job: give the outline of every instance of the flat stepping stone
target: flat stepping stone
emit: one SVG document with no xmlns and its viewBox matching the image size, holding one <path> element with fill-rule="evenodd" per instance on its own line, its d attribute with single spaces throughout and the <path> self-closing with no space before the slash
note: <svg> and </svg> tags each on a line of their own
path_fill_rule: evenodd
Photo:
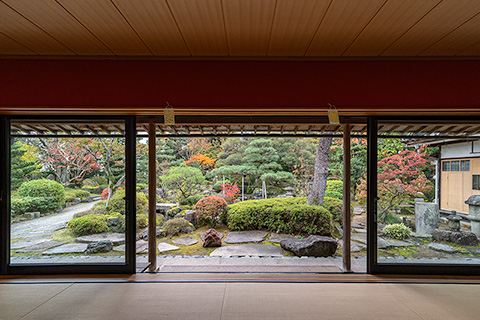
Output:
<svg viewBox="0 0 480 320">
<path fill-rule="evenodd" d="M 403 247 L 412 246 L 413 244 L 409 242 L 399 240 L 391 239 L 385 239 L 378 237 L 377 238 L 377 248 L 379 249 L 383 249 L 395 247 Z"/>
<path fill-rule="evenodd" d="M 438 251 L 446 252 L 447 253 L 451 253 L 460 252 L 460 250 L 450 245 L 437 243 L 431 243 L 426 246 L 429 248 Z"/>
<path fill-rule="evenodd" d="M 44 239 L 41 239 L 43 240 L 24 241 L 16 242 L 11 244 L 10 247 L 11 250 L 19 249 L 33 246 L 44 242 L 48 240 Z"/>
<path fill-rule="evenodd" d="M 378 237 L 377 238 L 377 248 L 380 249 L 384 249 L 392 247 L 401 247 L 412 246 L 413 244 L 409 242 L 399 240 L 391 239 L 385 239 Z M 367 234 L 365 233 L 352 233 L 351 236 L 351 240 L 362 243 L 363 244 L 367 244 Z"/>
<path fill-rule="evenodd" d="M 198 243 L 198 240 L 195 239 L 189 236 L 183 236 L 185 237 L 178 238 L 172 241 L 173 243 L 177 245 L 190 246 Z"/>
<path fill-rule="evenodd" d="M 171 251 L 179 249 L 179 247 L 166 243 L 162 243 L 164 242 L 158 244 L 158 250 L 160 253 L 164 252 Z"/>
<path fill-rule="evenodd" d="M 352 240 L 365 244 L 367 243 L 367 234 L 365 233 L 352 233 L 351 236 L 351 240 Z"/>
<path fill-rule="evenodd" d="M 200 236 L 201 240 L 204 241 L 205 239 L 205 233 L 201 233 Z M 218 233 L 220 237 L 220 239 L 222 239 L 224 235 L 224 233 Z"/>
<path fill-rule="evenodd" d="M 117 233 L 107 232 L 108 233 L 104 233 L 89 235 L 76 238 L 76 242 L 83 243 L 88 243 L 97 242 L 101 240 L 110 240 L 116 246 L 121 245 L 125 243 L 125 234 L 121 233 Z"/>
<path fill-rule="evenodd" d="M 350 251 L 353 252 L 357 252 L 366 251 L 367 249 L 365 244 L 361 244 L 356 242 L 351 242 L 350 245 Z M 343 246 L 343 240 L 338 240 L 339 244 L 342 244 L 342 248 Z"/>
<path fill-rule="evenodd" d="M 480 248 L 478 247 L 476 248 L 462 248 L 468 251 L 470 253 L 476 255 L 480 255 Z"/>
<path fill-rule="evenodd" d="M 42 252 L 51 248 L 59 246 L 65 244 L 65 242 L 59 242 L 51 240 L 48 240 L 23 249 L 18 250 L 15 252 L 20 253 L 27 253 L 38 252 Z"/>
<path fill-rule="evenodd" d="M 249 256 L 262 257 L 284 257 L 284 251 L 280 248 L 276 246 L 272 245 L 240 245 L 238 246 L 227 246 L 218 248 L 213 251 L 209 256 L 232 257 L 245 257 Z"/>
<path fill-rule="evenodd" d="M 365 233 L 368 232 L 364 229 L 357 228 L 353 228 L 353 232 L 354 231 L 357 233 Z"/>
<path fill-rule="evenodd" d="M 273 243 L 281 243 L 279 242 L 285 239 L 290 239 L 295 237 L 292 235 L 286 234 L 282 234 L 272 233 L 270 236 L 268 241 L 272 242 Z"/>
<path fill-rule="evenodd" d="M 86 251 L 88 244 L 76 243 L 68 243 L 52 249 L 43 252 L 43 255 L 53 255 L 60 254 L 79 253 L 83 253 Z"/>
<path fill-rule="evenodd" d="M 365 229 L 365 226 L 355 223 L 351 222 L 351 227 L 354 228 Z"/>
<path fill-rule="evenodd" d="M 140 240 L 136 241 L 136 253 L 143 253 L 147 252 L 148 248 L 148 242 L 143 240 Z M 113 251 L 120 252 L 125 252 L 126 248 L 126 245 L 124 244 L 120 245 L 113 248 Z"/>
<path fill-rule="evenodd" d="M 235 231 L 229 233 L 224 241 L 224 242 L 229 244 L 246 243 L 259 243 L 265 240 L 266 238 L 266 233 L 261 231 Z"/>
</svg>

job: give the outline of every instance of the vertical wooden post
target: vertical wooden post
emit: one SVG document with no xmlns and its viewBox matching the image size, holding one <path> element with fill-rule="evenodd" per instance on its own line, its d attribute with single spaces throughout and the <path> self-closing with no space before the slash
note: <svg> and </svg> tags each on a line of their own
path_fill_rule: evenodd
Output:
<svg viewBox="0 0 480 320">
<path fill-rule="evenodd" d="M 242 201 L 244 201 L 244 176 L 242 173 Z"/>
<path fill-rule="evenodd" d="M 156 254 L 157 250 L 156 243 L 156 129 L 154 123 L 150 121 L 148 128 L 148 176 L 149 185 L 148 188 L 149 199 L 148 204 L 149 209 L 148 220 L 148 250 L 149 268 L 149 272 L 155 272 L 157 267 Z"/>
<path fill-rule="evenodd" d="M 351 226 L 351 196 L 350 198 L 351 190 L 351 154 L 350 150 L 351 144 L 351 139 L 350 134 L 351 128 L 350 124 L 345 124 L 343 127 L 343 136 L 344 158 L 343 183 L 343 273 L 351 273 Z"/>
</svg>

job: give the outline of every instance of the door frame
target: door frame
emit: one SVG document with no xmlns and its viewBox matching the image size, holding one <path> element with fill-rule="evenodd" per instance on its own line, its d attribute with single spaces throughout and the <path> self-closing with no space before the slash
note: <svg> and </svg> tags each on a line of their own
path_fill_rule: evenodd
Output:
<svg viewBox="0 0 480 320">
<path fill-rule="evenodd" d="M 75 274 L 103 274 L 107 273 L 116 274 L 134 274 L 136 270 L 135 234 L 136 217 L 135 213 L 136 189 L 136 120 L 134 116 L 59 116 L 31 115 L 33 116 L 2 116 L 0 127 L 1 133 L 0 150 L 2 155 L 0 159 L 1 197 L 1 211 L 0 230 L 1 238 L 0 269 L 1 274 Z M 92 121 L 92 117 L 100 122 L 104 120 L 120 120 L 125 122 L 125 137 L 126 176 L 125 180 L 126 198 L 126 227 L 125 236 L 126 250 L 124 263 L 84 264 L 38 264 L 10 265 L 9 259 L 10 253 L 10 232 L 11 228 L 10 203 L 10 145 L 11 137 L 10 126 L 11 120 L 19 119 L 30 120 L 53 120 Z"/>
<path fill-rule="evenodd" d="M 377 202 L 378 198 L 377 191 L 377 161 L 378 123 L 382 121 L 395 121 L 399 123 L 406 123 L 414 121 L 420 121 L 423 123 L 435 123 L 439 121 L 446 121 L 454 123 L 466 122 L 470 123 L 473 121 L 480 123 L 480 117 L 425 117 L 369 117 L 367 127 L 368 150 L 367 153 L 367 273 L 372 274 L 407 274 L 424 275 L 428 274 L 435 275 L 478 275 L 480 272 L 480 265 L 456 264 L 413 263 L 409 264 L 381 263 L 377 262 Z"/>
</svg>

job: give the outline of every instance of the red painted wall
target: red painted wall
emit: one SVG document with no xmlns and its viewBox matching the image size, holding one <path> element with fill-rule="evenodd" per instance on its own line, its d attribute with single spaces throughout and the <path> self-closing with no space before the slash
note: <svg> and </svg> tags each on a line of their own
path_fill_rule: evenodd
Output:
<svg viewBox="0 0 480 320">
<path fill-rule="evenodd" d="M 22 60 L 0 59 L 0 113 L 7 108 L 31 106 L 68 106 L 125 107 L 139 110 L 144 106 L 158 106 L 163 108 L 167 100 L 176 108 L 198 108 L 207 107 L 230 108 L 283 107 L 287 109 L 324 107 L 329 103 L 335 104 L 339 109 L 346 108 L 358 110 L 430 108 L 451 109 L 459 108 L 480 109 L 480 60 L 380 61 L 224 61 L 102 60 Z"/>
</svg>

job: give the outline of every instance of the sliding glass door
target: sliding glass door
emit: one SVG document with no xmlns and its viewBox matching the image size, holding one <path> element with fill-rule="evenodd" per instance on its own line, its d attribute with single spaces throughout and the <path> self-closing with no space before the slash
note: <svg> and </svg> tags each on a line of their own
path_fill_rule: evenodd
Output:
<svg viewBox="0 0 480 320">
<path fill-rule="evenodd" d="M 7 273 L 49 273 L 116 272 L 133 273 L 135 269 L 135 201 L 134 197 L 135 179 L 134 163 L 135 151 L 135 136 L 134 119 L 128 118 L 105 119 L 52 117 L 46 118 L 12 118 L 5 120 L 5 168 L 3 217 L 2 232 L 5 236 L 6 248 L 3 262 Z"/>
<path fill-rule="evenodd" d="M 370 233 L 369 237 L 370 273 L 419 273 L 478 274 L 480 267 L 480 174 L 480 122 L 462 119 L 397 119 L 371 119 L 370 136 L 375 143 L 370 143 L 369 161 L 370 179 L 368 192 Z"/>
</svg>

